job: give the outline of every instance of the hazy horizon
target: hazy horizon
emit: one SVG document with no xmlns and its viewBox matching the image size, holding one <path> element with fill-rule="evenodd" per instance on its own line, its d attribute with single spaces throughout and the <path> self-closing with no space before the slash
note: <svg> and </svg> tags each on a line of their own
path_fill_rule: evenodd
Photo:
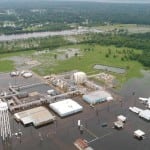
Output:
<svg viewBox="0 0 150 150">
<path fill-rule="evenodd" d="M 34 1 L 52 1 L 53 2 L 58 1 L 56 2 L 61 1 L 61 2 L 65 1 L 63 2 L 67 1 L 74 2 L 72 1 L 76 2 L 74 1 L 81 2 L 79 1 L 84 2 L 97 2 L 112 3 L 150 3 L 150 0 L 31 0 Z M 1 0 L 1 2 L 14 2 L 12 1 L 16 2 L 14 1 L 18 2 L 17 1 L 19 2 L 24 1 L 31 1 L 29 0 Z"/>
<path fill-rule="evenodd" d="M 150 0 L 50 0 L 53 1 L 82 1 L 95 2 L 102 2 L 113 3 L 111 2 L 116 3 L 150 3 Z"/>
</svg>

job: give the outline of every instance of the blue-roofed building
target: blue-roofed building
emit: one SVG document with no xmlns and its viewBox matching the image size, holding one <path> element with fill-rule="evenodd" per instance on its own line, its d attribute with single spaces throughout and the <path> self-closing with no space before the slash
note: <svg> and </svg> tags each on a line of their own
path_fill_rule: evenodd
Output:
<svg viewBox="0 0 150 150">
<path fill-rule="evenodd" d="M 97 90 L 99 91 L 95 91 L 88 94 L 83 95 L 83 100 L 90 104 L 94 104 L 99 103 L 106 101 L 112 100 L 113 99 L 111 95 L 112 94 L 107 93 L 109 92 L 103 91 Z"/>
</svg>

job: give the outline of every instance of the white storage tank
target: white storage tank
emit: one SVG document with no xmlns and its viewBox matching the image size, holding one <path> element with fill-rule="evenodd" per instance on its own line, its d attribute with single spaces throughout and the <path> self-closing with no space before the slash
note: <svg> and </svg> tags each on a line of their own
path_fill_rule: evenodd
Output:
<svg viewBox="0 0 150 150">
<path fill-rule="evenodd" d="M 87 77 L 86 73 L 82 72 L 77 72 L 73 74 L 73 79 L 76 84 L 83 84 L 85 81 L 86 83 Z"/>
</svg>

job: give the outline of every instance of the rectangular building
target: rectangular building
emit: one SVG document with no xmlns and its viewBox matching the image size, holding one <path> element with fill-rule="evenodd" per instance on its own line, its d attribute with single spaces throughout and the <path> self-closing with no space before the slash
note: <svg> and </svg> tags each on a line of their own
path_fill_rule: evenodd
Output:
<svg viewBox="0 0 150 150">
<path fill-rule="evenodd" d="M 67 99 L 60 101 L 50 104 L 49 107 L 61 117 L 65 117 L 75 113 L 79 112 L 83 110 L 83 107 L 76 102 L 71 99 Z"/>
<path fill-rule="evenodd" d="M 109 95 L 109 93 L 105 91 L 97 90 L 98 91 L 91 92 L 88 94 L 83 95 L 83 100 L 90 104 L 94 104 L 106 101 L 111 100 L 113 99 L 111 95 L 110 93 Z"/>
<path fill-rule="evenodd" d="M 52 122 L 55 120 L 55 116 L 50 113 L 49 110 L 42 106 L 41 106 L 39 107 L 38 107 L 24 111 L 17 113 L 14 114 L 14 116 L 16 120 L 21 122 L 25 125 L 32 124 L 36 127 Z"/>
</svg>

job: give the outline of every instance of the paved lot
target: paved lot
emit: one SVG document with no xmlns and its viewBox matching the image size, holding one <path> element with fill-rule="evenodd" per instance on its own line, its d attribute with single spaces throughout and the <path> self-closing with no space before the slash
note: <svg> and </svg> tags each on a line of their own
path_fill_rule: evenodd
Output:
<svg viewBox="0 0 150 150">
<path fill-rule="evenodd" d="M 25 78 L 21 76 L 19 76 L 11 77 L 9 73 L 3 73 L 5 74 L 1 73 L 0 76 L 0 90 L 7 89 L 9 85 L 26 85 L 38 83 L 42 83 L 41 82 L 37 76 L 35 75 L 34 77 L 34 75 L 30 78 Z"/>
</svg>

